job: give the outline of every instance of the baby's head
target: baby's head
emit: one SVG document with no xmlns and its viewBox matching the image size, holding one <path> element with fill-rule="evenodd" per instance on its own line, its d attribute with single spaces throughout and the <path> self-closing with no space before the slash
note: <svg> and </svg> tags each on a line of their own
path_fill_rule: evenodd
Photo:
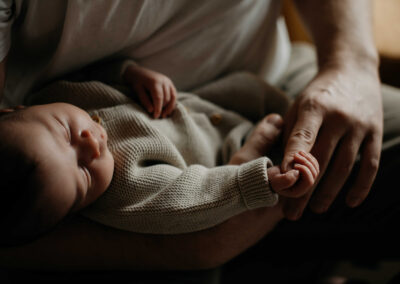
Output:
<svg viewBox="0 0 400 284">
<path fill-rule="evenodd" d="M 31 239 L 43 233 L 51 228 L 67 215 L 85 207 L 98 198 L 108 187 L 112 178 L 114 166 L 114 160 L 107 146 L 107 134 L 103 127 L 92 119 L 85 111 L 72 105 L 63 103 L 56 103 L 29 107 L 21 109 L 12 109 L 9 113 L 0 113 L 0 180 L 1 184 L 0 217 L 0 225 L 3 231 L 0 241 L 4 244 L 20 243 Z"/>
</svg>

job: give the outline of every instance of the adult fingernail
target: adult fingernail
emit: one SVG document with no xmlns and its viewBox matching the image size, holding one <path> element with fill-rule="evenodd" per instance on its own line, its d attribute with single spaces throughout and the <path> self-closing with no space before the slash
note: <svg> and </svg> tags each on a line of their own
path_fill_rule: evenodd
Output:
<svg viewBox="0 0 400 284">
<path fill-rule="evenodd" d="M 280 128 L 282 127 L 283 121 L 280 115 L 276 114 L 272 114 L 267 117 L 267 122 L 268 122 L 274 125 L 275 127 Z"/>
</svg>

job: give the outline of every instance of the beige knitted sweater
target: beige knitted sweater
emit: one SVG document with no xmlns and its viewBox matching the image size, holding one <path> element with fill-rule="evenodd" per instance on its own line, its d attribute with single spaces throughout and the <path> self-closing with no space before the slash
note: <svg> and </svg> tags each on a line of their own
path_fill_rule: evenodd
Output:
<svg viewBox="0 0 400 284">
<path fill-rule="evenodd" d="M 172 234 L 196 231 L 215 226 L 231 217 L 247 210 L 276 204 L 278 197 L 269 187 L 267 169 L 272 163 L 266 156 L 238 166 L 226 165 L 233 153 L 240 148 L 246 136 L 252 129 L 253 123 L 236 113 L 222 108 L 193 94 L 179 92 L 177 107 L 172 116 L 165 119 L 152 119 L 141 107 L 115 88 L 96 81 L 79 83 L 61 81 L 49 86 L 36 96 L 35 103 L 49 103 L 55 101 L 62 101 L 72 103 L 100 116 L 109 136 L 109 147 L 115 158 L 115 172 L 109 189 L 94 203 L 83 211 L 82 215 L 105 225 L 134 232 L 164 234 Z M 252 93 L 252 104 L 258 105 L 259 111 L 263 112 L 260 107 L 266 101 L 285 102 L 278 93 L 266 93 L 266 86 L 250 76 L 240 74 L 197 90 L 203 97 L 212 94 L 218 100 L 225 96 L 228 105 L 245 113 L 249 104 L 249 93 Z M 256 118 L 257 111 L 252 114 Z M 279 107 L 284 108 L 283 102 Z"/>
</svg>

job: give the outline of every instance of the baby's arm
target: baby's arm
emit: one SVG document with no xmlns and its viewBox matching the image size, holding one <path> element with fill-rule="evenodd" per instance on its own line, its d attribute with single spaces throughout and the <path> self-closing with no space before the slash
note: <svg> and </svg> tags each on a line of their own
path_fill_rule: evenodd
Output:
<svg viewBox="0 0 400 284">
<path fill-rule="evenodd" d="M 171 114 L 175 107 L 177 92 L 175 87 L 171 80 L 166 76 L 162 74 L 138 65 L 132 60 L 125 57 L 120 59 L 101 61 L 86 67 L 86 68 L 67 77 L 67 80 L 78 81 L 96 80 L 113 85 L 127 84 L 131 89 L 142 105 L 148 112 L 153 114 L 154 118 L 164 117 Z"/>
<path fill-rule="evenodd" d="M 162 74 L 138 65 L 133 63 L 126 68 L 123 74 L 124 80 L 131 86 L 138 96 L 139 99 L 144 108 L 150 113 L 152 113 L 154 118 L 165 117 L 171 114 L 175 107 L 176 99 L 176 90 L 174 85 L 170 78 Z"/>
</svg>

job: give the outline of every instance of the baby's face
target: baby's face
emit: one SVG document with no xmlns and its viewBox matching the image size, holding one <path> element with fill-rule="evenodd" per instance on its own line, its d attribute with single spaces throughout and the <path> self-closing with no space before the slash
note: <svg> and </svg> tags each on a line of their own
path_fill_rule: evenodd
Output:
<svg viewBox="0 0 400 284">
<path fill-rule="evenodd" d="M 30 158 L 38 163 L 36 178 L 44 190 L 44 194 L 41 202 L 54 202 L 60 215 L 83 208 L 92 202 L 106 190 L 111 181 L 114 168 L 114 160 L 107 146 L 107 133 L 101 125 L 93 121 L 86 112 L 72 105 L 63 103 L 56 103 L 47 105 L 33 106 L 19 111 L 25 119 L 7 122 L 6 127 L 9 127 L 7 131 L 20 149 Z"/>
</svg>

